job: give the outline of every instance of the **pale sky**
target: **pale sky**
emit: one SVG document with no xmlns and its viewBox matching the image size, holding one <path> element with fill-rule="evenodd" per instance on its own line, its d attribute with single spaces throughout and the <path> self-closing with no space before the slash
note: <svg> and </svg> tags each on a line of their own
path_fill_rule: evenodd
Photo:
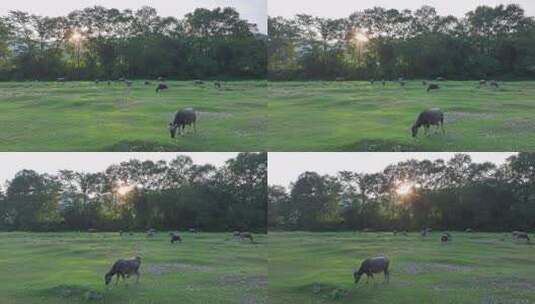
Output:
<svg viewBox="0 0 535 304">
<path fill-rule="evenodd" d="M 394 8 L 399 10 L 406 9 L 414 10 L 424 5 L 429 5 L 435 7 L 440 15 L 453 15 L 457 17 L 464 16 L 465 13 L 481 5 L 495 6 L 499 4 L 508 4 L 513 3 L 520 4 L 528 16 L 535 16 L 535 0 L 356 0 L 322 0 L 318 1 L 314 0 L 269 0 L 268 5 L 268 14 L 273 17 L 278 16 L 291 17 L 295 15 L 304 13 L 316 16 L 335 18 L 347 17 L 355 11 L 360 11 L 377 6 L 387 8 Z"/>
<path fill-rule="evenodd" d="M 341 171 L 349 171 L 363 173 L 375 173 L 383 171 L 388 165 L 393 164 L 411 159 L 416 159 L 421 160 L 426 159 L 430 160 L 441 159 L 447 160 L 453 157 L 457 153 L 412 153 L 407 152 L 403 153 L 268 153 L 268 183 L 271 185 L 278 185 L 287 187 L 291 182 L 295 182 L 298 176 L 307 171 L 313 171 L 323 175 L 335 175 Z M 517 153 L 465 153 L 471 156 L 473 162 L 481 163 L 487 161 L 499 165 L 503 164 L 508 157 Z"/>
<path fill-rule="evenodd" d="M 221 153 L 217 152 L 195 153 L 11 153 L 5 152 L 0 154 L 0 185 L 4 185 L 7 180 L 11 180 L 18 171 L 25 169 L 30 169 L 42 173 L 47 173 L 54 174 L 61 170 L 67 169 L 72 170 L 93 173 L 103 171 L 110 165 L 115 164 L 132 159 L 157 161 L 162 160 L 168 161 L 174 159 L 179 155 L 186 155 L 192 158 L 193 162 L 198 165 L 207 164 L 211 164 L 217 167 L 222 166 L 228 159 L 236 157 L 238 153 Z"/>
<path fill-rule="evenodd" d="M 150 6 L 156 8 L 160 16 L 170 16 L 182 18 L 186 14 L 193 11 L 196 8 L 235 7 L 240 14 L 242 18 L 258 25 L 259 30 L 263 33 L 267 33 L 267 0 L 52 0 L 48 1 L 38 0 L 0 0 L 0 15 L 5 15 L 11 10 L 20 10 L 43 16 L 55 16 L 66 15 L 74 10 L 95 6 L 103 6 L 107 8 L 128 9 L 136 10 L 144 6 Z"/>
</svg>

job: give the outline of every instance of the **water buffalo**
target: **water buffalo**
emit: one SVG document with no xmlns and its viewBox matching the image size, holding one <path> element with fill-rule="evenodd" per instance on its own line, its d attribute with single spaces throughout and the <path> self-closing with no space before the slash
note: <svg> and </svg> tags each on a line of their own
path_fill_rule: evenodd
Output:
<svg viewBox="0 0 535 304">
<path fill-rule="evenodd" d="M 173 244 L 178 241 L 179 242 L 181 243 L 182 241 L 181 236 L 176 233 L 171 233 L 171 244 Z"/>
<path fill-rule="evenodd" d="M 247 232 L 243 232 L 238 236 L 240 236 L 240 240 L 248 239 L 252 242 L 254 241 L 253 239 L 253 235 L 251 233 Z"/>
<path fill-rule="evenodd" d="M 128 278 L 132 275 L 136 275 L 137 279 L 136 278 L 136 283 L 140 282 L 139 281 L 140 275 L 139 270 L 141 263 L 141 257 L 135 257 L 134 259 L 126 260 L 121 259 L 115 262 L 112 267 L 110 271 L 105 275 L 105 284 L 108 285 L 111 281 L 113 276 L 116 275 L 117 280 L 116 281 L 116 286 L 118 283 L 120 278 L 125 279 L 125 277 Z"/>
<path fill-rule="evenodd" d="M 186 126 L 193 126 L 195 133 L 196 131 L 196 126 L 197 116 L 195 110 L 192 108 L 187 108 L 180 110 L 176 113 L 173 121 L 169 125 L 169 129 L 171 138 L 175 138 L 178 129 L 178 134 L 180 134 L 184 131 Z"/>
<path fill-rule="evenodd" d="M 411 128 L 413 137 L 417 137 L 418 129 L 423 126 L 425 129 L 425 133 L 427 136 L 430 125 L 434 125 L 438 127 L 436 128 L 441 128 L 443 133 L 445 133 L 444 126 L 444 113 L 439 109 L 435 108 L 433 109 L 425 110 L 419 115 L 416 121 Z"/>
<path fill-rule="evenodd" d="M 513 238 L 517 240 L 523 240 L 521 239 L 528 241 L 526 242 L 530 242 L 530 240 L 529 235 L 525 232 L 521 231 L 514 231 L 513 234 Z"/>
<path fill-rule="evenodd" d="M 162 83 L 161 83 L 157 86 L 156 91 L 158 94 L 159 92 L 164 90 L 168 90 L 168 86 L 166 84 Z"/>
<path fill-rule="evenodd" d="M 429 84 L 429 86 L 427 88 L 427 92 L 430 92 L 432 90 L 436 90 L 440 89 L 439 85 L 435 84 Z"/>
<path fill-rule="evenodd" d="M 368 283 L 370 276 L 373 280 L 373 275 L 379 273 L 384 272 L 385 282 L 389 282 L 389 265 L 390 261 L 387 257 L 381 256 L 382 257 L 369 258 L 363 261 L 361 265 L 359 270 L 354 269 L 353 275 L 355 284 L 359 284 L 358 283 L 362 275 L 365 274 L 367 275 L 367 283 Z"/>
</svg>

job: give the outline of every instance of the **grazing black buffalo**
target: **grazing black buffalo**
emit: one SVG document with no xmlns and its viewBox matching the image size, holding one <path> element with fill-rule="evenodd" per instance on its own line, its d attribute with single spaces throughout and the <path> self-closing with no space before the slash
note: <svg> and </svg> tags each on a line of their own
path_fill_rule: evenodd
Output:
<svg viewBox="0 0 535 304">
<path fill-rule="evenodd" d="M 169 129 L 171 138 L 175 138 L 178 129 L 178 134 L 180 134 L 184 131 L 186 126 L 193 126 L 195 133 L 196 131 L 196 126 L 197 116 L 195 110 L 191 108 L 186 108 L 181 110 L 176 113 L 173 121 L 169 125 Z"/>
<path fill-rule="evenodd" d="M 247 239 L 251 241 L 249 242 L 251 242 L 255 241 L 253 239 L 253 235 L 251 233 L 247 232 L 243 232 L 238 236 L 240 236 L 240 240 L 242 240 Z"/>
<path fill-rule="evenodd" d="M 161 83 L 157 86 L 156 91 L 158 94 L 159 92 L 164 90 L 168 90 L 168 86 L 166 84 L 162 83 Z"/>
<path fill-rule="evenodd" d="M 418 129 L 423 126 L 425 128 L 425 132 L 427 135 L 430 125 L 434 125 L 441 128 L 443 133 L 445 133 L 444 126 L 443 128 L 444 122 L 444 113 L 440 109 L 431 109 L 423 111 L 418 117 L 416 121 L 411 128 L 413 137 L 417 137 Z"/>
<path fill-rule="evenodd" d="M 181 243 L 182 241 L 181 236 L 176 233 L 171 233 L 171 242 L 170 240 L 171 244 L 172 244 L 176 242 L 180 242 Z"/>
<path fill-rule="evenodd" d="M 140 276 L 139 272 L 139 268 L 141 264 L 141 257 L 136 257 L 130 260 L 125 260 L 121 259 L 115 262 L 112 267 L 110 271 L 105 275 L 105 284 L 108 285 L 111 281 L 113 276 L 116 275 L 117 280 L 116 281 L 116 286 L 118 283 L 120 278 L 125 279 L 125 277 L 128 278 L 132 275 L 136 275 L 137 278 L 136 281 L 138 284 Z"/>
<path fill-rule="evenodd" d="M 430 92 L 432 90 L 436 90 L 440 89 L 439 85 L 435 84 L 429 84 L 428 89 L 427 87 L 427 92 Z"/>
<path fill-rule="evenodd" d="M 367 274 L 368 282 L 370 277 L 373 278 L 373 275 L 379 273 L 384 272 L 385 282 L 389 282 L 389 258 L 382 256 L 381 257 L 369 258 L 363 261 L 361 265 L 359 270 L 354 269 L 353 275 L 355 284 L 359 284 L 358 283 L 360 279 L 363 274 Z"/>
<path fill-rule="evenodd" d="M 530 239 L 528 233 L 521 231 L 513 231 L 513 238 L 517 240 L 523 240 L 521 239 L 528 241 L 526 242 L 530 242 Z"/>
</svg>

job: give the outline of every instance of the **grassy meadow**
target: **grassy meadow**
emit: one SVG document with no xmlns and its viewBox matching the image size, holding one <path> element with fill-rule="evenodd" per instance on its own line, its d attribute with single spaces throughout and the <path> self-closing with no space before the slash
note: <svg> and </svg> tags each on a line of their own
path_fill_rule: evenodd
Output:
<svg viewBox="0 0 535 304">
<path fill-rule="evenodd" d="M 492 304 L 535 303 L 535 246 L 521 241 L 513 241 L 509 233 L 452 233 L 453 242 L 441 245 L 440 233 L 436 232 L 425 238 L 414 232 L 406 236 L 395 236 L 391 233 L 306 233 L 302 232 L 290 233 L 270 233 L 269 264 L 269 289 L 270 304 L 297 303 L 313 304 L 318 303 L 413 303 L 446 304 L 477 303 Z M 352 275 L 354 268 L 358 268 L 363 259 L 384 254 L 390 258 L 390 284 L 383 284 L 384 277 L 381 273 L 375 276 L 375 283 L 366 284 L 366 276 L 355 286 Z"/>
<path fill-rule="evenodd" d="M 8 304 L 97 303 L 168 304 L 181 303 L 242 303 L 246 304 L 267 303 L 267 235 L 255 235 L 255 243 L 233 240 L 231 233 L 204 233 L 198 234 L 182 233 L 183 243 L 171 245 L 167 233 L 161 233 L 150 239 L 140 233 L 129 236 L 116 233 L 17 233 L 0 233 L 0 302 Z M 115 277 L 109 286 L 104 285 L 104 276 L 116 259 L 132 257 L 136 255 L 142 256 L 140 284 L 135 284 L 135 276 L 115 286 Z"/>
<path fill-rule="evenodd" d="M 270 82 L 270 94 L 269 109 L 270 121 L 268 127 L 269 151 L 458 151 L 535 151 L 535 81 L 502 82 L 499 89 L 485 87 L 479 88 L 478 81 L 454 81 L 432 82 L 441 85 L 440 90 L 427 92 L 421 81 L 408 81 L 403 88 L 396 82 L 388 82 L 384 88 L 379 81 L 372 85 L 368 82 L 332 82 L 312 81 L 308 82 Z M 418 139 L 411 138 L 410 128 L 422 110 L 436 107 L 441 108 L 445 113 L 445 123 L 446 135 L 440 135 L 425 137 L 421 128 Z"/>
<path fill-rule="evenodd" d="M 129 88 L 123 83 L 112 83 L 109 87 L 105 81 L 98 84 L 91 82 L 0 82 L 0 151 L 154 151 L 233 151 L 261 151 L 264 147 L 264 135 L 267 122 L 266 81 L 246 81 L 224 82 L 221 89 L 216 89 L 213 82 L 208 81 L 198 87 L 191 81 L 178 82 L 168 81 L 169 90 L 156 94 L 157 82 L 152 81 L 151 85 L 144 85 L 144 81 L 138 80 Z M 198 112 L 198 134 L 190 133 L 175 140 L 171 139 L 168 130 L 168 125 L 177 109 L 193 106 Z"/>
<path fill-rule="evenodd" d="M 379 83 L 372 85 L 366 82 L 273 82 L 267 86 L 265 81 L 247 81 L 225 82 L 221 90 L 216 89 L 211 81 L 199 87 L 190 81 L 168 83 L 170 90 L 155 94 L 156 83 L 146 86 L 140 81 L 135 81 L 131 89 L 120 83 L 68 82 L 0 82 L 0 151 L 263 151 L 530 151 L 535 150 L 535 124 L 532 119 L 535 114 L 535 81 L 504 82 L 498 90 L 488 87 L 479 88 L 476 81 L 450 81 L 440 82 L 441 89 L 427 93 L 420 81 L 408 81 L 405 87 L 391 81 L 384 87 Z M 423 129 L 417 139 L 410 137 L 410 128 L 422 109 L 440 107 L 446 115 L 446 135 L 423 136 Z M 194 107 L 199 113 L 198 134 L 189 133 L 175 140 L 170 138 L 167 127 L 176 111 L 185 107 Z"/>
</svg>

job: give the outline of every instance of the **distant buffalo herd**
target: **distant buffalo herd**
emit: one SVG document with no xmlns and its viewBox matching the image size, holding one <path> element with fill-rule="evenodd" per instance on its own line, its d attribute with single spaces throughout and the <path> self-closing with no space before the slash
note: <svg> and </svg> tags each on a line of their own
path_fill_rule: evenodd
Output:
<svg viewBox="0 0 535 304">
<path fill-rule="evenodd" d="M 109 285 L 112 280 L 113 276 L 116 276 L 116 281 L 115 285 L 118 285 L 120 279 L 124 280 L 135 274 L 136 278 L 136 283 L 139 283 L 140 273 L 141 257 L 138 256 L 131 259 L 119 259 L 114 263 L 108 273 L 105 274 L 105 284 Z M 240 241 L 247 240 L 254 244 L 253 234 L 249 232 L 234 231 L 232 235 L 232 239 L 236 239 Z M 178 232 L 169 232 L 170 242 L 171 244 L 182 243 L 182 239 Z M 148 239 L 156 236 L 158 232 L 157 230 L 151 228 L 145 232 Z M 128 235 L 132 236 L 134 232 L 127 232 L 119 231 L 120 236 Z M 199 233 L 199 229 L 191 228 L 187 231 L 191 233 Z M 88 232 L 93 233 L 98 232 L 94 229 L 89 229 Z"/>
<path fill-rule="evenodd" d="M 197 113 L 193 108 L 189 107 L 189 108 L 180 109 L 180 110 L 176 112 L 173 121 L 169 125 L 169 129 L 171 138 L 176 138 L 177 132 L 178 130 L 178 135 L 183 135 L 187 125 L 193 128 L 194 132 L 196 132 Z M 155 91 L 159 94 L 160 92 L 168 90 L 169 86 L 165 83 L 166 79 L 163 77 L 158 77 L 157 79 L 158 83 Z M 112 82 L 119 83 L 123 83 L 129 88 L 133 86 L 133 82 L 123 77 L 120 77 Z M 217 89 L 222 89 L 224 83 L 220 81 L 214 81 L 214 87 Z M 205 81 L 201 80 L 195 80 L 194 83 L 195 86 L 201 86 L 205 84 Z M 68 78 L 64 77 L 60 77 L 55 80 L 58 82 L 66 82 Z M 145 86 L 151 85 L 150 80 L 146 80 L 143 82 Z M 98 85 L 101 81 L 97 79 L 93 82 Z M 111 79 L 107 81 L 109 87 L 112 83 Z"/>
<path fill-rule="evenodd" d="M 441 129 L 442 133 L 445 134 L 444 125 L 444 113 L 439 108 L 433 108 L 422 111 L 419 115 L 416 121 L 413 125 L 411 129 L 413 137 L 417 137 L 419 127 L 425 127 L 425 135 L 429 135 L 428 131 L 430 126 L 435 126 Z M 479 88 L 485 86 L 490 85 L 490 87 L 499 88 L 500 86 L 496 80 L 480 80 L 478 84 Z M 438 84 L 430 83 L 424 79 L 421 84 L 428 89 L 425 90 L 428 92 L 435 90 L 439 90 L 440 86 Z M 407 84 L 404 78 L 400 77 L 397 81 L 403 88 Z M 439 82 L 447 80 L 442 77 L 437 77 L 435 80 Z M 383 79 L 381 85 L 386 86 L 387 81 Z M 370 84 L 375 84 L 375 79 L 371 79 Z"/>
<path fill-rule="evenodd" d="M 390 274 L 389 270 L 390 262 L 389 258 L 385 256 L 377 256 L 379 257 L 366 258 L 361 264 L 360 268 L 353 271 L 354 284 L 358 283 L 362 275 L 366 274 L 368 281 L 371 277 L 373 280 L 373 275 L 379 273 L 384 273 L 385 279 L 385 283 L 389 283 Z M 530 239 L 528 233 L 521 231 L 513 231 L 512 236 L 513 240 L 524 240 L 528 243 L 530 243 Z M 452 241 L 452 234 L 447 231 L 442 231 L 440 238 L 440 241 L 443 245 Z M 432 229 L 428 227 L 421 230 L 420 233 L 421 237 L 428 237 L 432 231 Z M 468 228 L 464 231 L 467 233 L 472 233 L 474 229 Z M 409 232 L 404 230 L 401 234 L 408 237 Z M 397 237 L 398 232 L 394 230 L 393 235 Z M 372 232 L 368 228 L 362 231 L 365 232 Z"/>
<path fill-rule="evenodd" d="M 425 135 L 429 135 L 428 131 L 430 126 L 435 126 L 441 129 L 442 133 L 445 134 L 444 125 L 444 114 L 439 108 L 433 108 L 422 111 L 419 115 L 416 121 L 413 125 L 411 129 L 413 137 L 417 137 L 419 127 L 425 127 Z M 488 85 L 496 89 L 500 87 L 498 81 L 494 80 L 486 81 L 488 80 L 480 80 L 477 87 L 481 88 Z M 422 80 L 422 84 L 426 89 L 427 92 L 440 89 L 440 86 L 438 84 L 430 83 L 426 80 Z M 400 77 L 396 82 L 400 84 L 403 88 L 406 84 L 405 78 Z M 446 79 L 442 77 L 437 77 L 435 80 L 438 82 L 446 81 Z M 383 79 L 381 82 L 383 86 L 386 86 L 387 80 Z M 376 81 L 375 79 L 370 79 L 370 84 L 374 85 Z M 343 81 L 343 78 L 337 78 L 337 81 Z"/>
<path fill-rule="evenodd" d="M 413 137 L 417 137 L 419 128 L 424 127 L 425 135 L 429 135 L 429 130 L 430 126 L 435 126 L 445 134 L 444 123 L 445 119 L 445 115 L 443 111 L 437 108 L 431 108 L 423 111 L 419 114 L 416 121 L 413 125 L 411 129 Z M 177 111 L 173 119 L 169 124 L 169 130 L 171 138 L 175 139 L 177 134 L 180 135 L 184 134 L 186 126 L 191 126 L 196 133 L 197 112 L 192 108 L 188 107 Z M 159 82 L 155 90 L 158 94 L 161 92 L 169 89 L 164 77 L 158 77 L 157 80 Z M 499 83 L 495 80 L 483 80 L 478 81 L 478 88 L 489 85 L 490 87 L 499 88 Z M 430 83 L 426 80 L 422 80 L 422 84 L 428 92 L 442 88 L 438 84 Z M 124 78 L 119 78 L 114 82 L 125 83 L 127 87 L 131 87 L 134 83 Z M 406 84 L 406 81 L 402 76 L 396 80 L 403 88 Z M 221 81 L 213 81 L 214 88 L 221 89 L 223 85 Z M 206 82 L 202 80 L 196 80 L 193 82 L 195 86 L 203 86 Z M 445 77 L 438 77 L 434 80 L 440 82 L 446 81 Z M 61 83 L 66 81 L 66 77 L 61 77 L 56 80 Z M 383 86 L 386 86 L 387 80 L 383 79 L 381 82 Z M 369 82 L 373 85 L 377 81 L 372 78 Z M 345 79 L 338 77 L 336 81 L 345 81 Z M 144 83 L 146 85 L 152 85 L 147 79 Z M 111 81 L 107 80 L 108 85 L 111 85 Z M 96 79 L 95 83 L 98 84 L 100 81 Z"/>
</svg>

